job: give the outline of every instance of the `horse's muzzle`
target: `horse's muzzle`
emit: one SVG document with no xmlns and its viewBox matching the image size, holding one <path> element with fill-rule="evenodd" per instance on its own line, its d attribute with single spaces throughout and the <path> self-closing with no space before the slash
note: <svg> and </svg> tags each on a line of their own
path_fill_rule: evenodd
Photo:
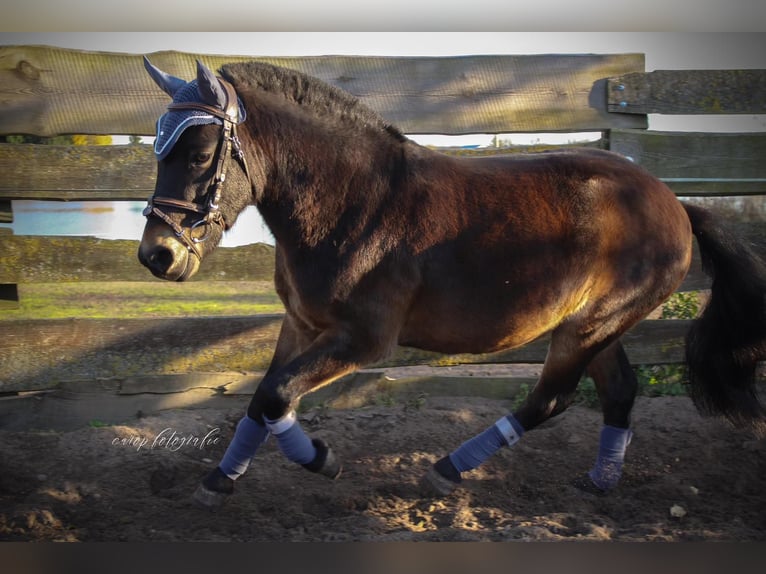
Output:
<svg viewBox="0 0 766 574">
<path fill-rule="evenodd" d="M 138 250 L 138 258 L 141 264 L 148 268 L 158 278 L 171 281 L 185 281 L 194 275 L 199 268 L 199 258 L 193 253 L 180 241 L 174 237 L 165 235 L 160 237 L 155 241 L 148 241 L 146 237 L 142 240 Z"/>
</svg>

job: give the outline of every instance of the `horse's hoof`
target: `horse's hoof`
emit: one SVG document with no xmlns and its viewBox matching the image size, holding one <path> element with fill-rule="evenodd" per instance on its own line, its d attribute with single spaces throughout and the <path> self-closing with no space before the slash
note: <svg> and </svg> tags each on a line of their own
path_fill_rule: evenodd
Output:
<svg viewBox="0 0 766 574">
<path fill-rule="evenodd" d="M 309 463 L 303 465 L 303 467 L 312 472 L 326 476 L 333 480 L 338 478 L 342 471 L 342 466 L 328 445 L 322 439 L 312 439 L 312 443 L 315 447 L 317 452 L 314 460 Z"/>
<path fill-rule="evenodd" d="M 207 489 L 204 485 L 200 484 L 192 496 L 193 501 L 200 507 L 209 510 L 217 510 L 221 508 L 230 496 L 230 494 L 217 492 Z"/>
<path fill-rule="evenodd" d="M 581 491 L 585 493 L 601 496 L 607 494 L 608 490 L 601 489 L 595 484 L 587 473 L 575 478 L 571 484 Z"/>
<path fill-rule="evenodd" d="M 445 497 L 449 495 L 457 489 L 460 484 L 442 475 L 433 465 L 424 476 L 421 481 L 421 488 L 424 495 L 429 496 Z"/>
<path fill-rule="evenodd" d="M 233 493 L 233 485 L 234 481 L 227 476 L 216 466 L 200 484 L 192 496 L 193 501 L 200 507 L 210 510 L 216 510 L 222 507 Z"/>
</svg>

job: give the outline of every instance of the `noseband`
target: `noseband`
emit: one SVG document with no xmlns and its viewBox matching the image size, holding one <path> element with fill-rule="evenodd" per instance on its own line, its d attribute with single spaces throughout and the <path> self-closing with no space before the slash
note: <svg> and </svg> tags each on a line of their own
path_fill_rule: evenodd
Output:
<svg viewBox="0 0 766 574">
<path fill-rule="evenodd" d="M 146 217 L 155 216 L 167 224 L 191 252 L 201 259 L 197 245 L 207 240 L 210 234 L 208 226 L 214 224 L 223 226 L 225 222 L 219 206 L 230 155 L 240 164 L 249 182 L 250 175 L 241 144 L 236 132 L 236 128 L 239 111 L 237 94 L 231 84 L 219 78 L 219 82 L 226 91 L 227 105 L 225 110 L 202 103 L 194 102 L 173 102 L 167 106 L 168 110 L 201 110 L 222 120 L 221 143 L 215 173 L 208 186 L 205 200 L 202 204 L 172 198 L 152 195 L 142 213 Z M 188 236 L 182 227 L 161 210 L 158 206 L 201 214 L 201 218 L 189 227 Z M 206 228 L 202 237 L 194 237 L 191 231 L 201 226 Z"/>
</svg>

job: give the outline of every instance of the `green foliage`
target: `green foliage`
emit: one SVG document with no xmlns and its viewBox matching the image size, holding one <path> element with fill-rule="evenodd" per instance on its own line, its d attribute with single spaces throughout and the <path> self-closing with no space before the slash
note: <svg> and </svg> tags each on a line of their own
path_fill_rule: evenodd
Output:
<svg viewBox="0 0 766 574">
<path fill-rule="evenodd" d="M 108 423 L 98 420 L 92 420 L 87 424 L 92 428 L 102 428 L 106 427 L 111 426 L 110 423 Z"/>
<path fill-rule="evenodd" d="M 62 135 L 51 137 L 44 137 L 28 135 L 14 135 L 0 136 L 0 142 L 16 144 L 61 145 L 110 145 L 112 142 L 112 136 L 108 135 L 92 135 L 74 134 L 72 135 Z"/>
<path fill-rule="evenodd" d="M 396 399 L 392 391 L 387 391 L 376 394 L 373 400 L 373 403 L 375 406 L 392 407 L 396 405 Z"/>
<path fill-rule="evenodd" d="M 521 406 L 526 399 L 529 394 L 530 390 L 530 386 L 526 383 L 522 383 L 519 387 L 518 392 L 513 396 L 512 401 L 512 410 L 515 411 Z"/>
<path fill-rule="evenodd" d="M 636 369 L 639 387 L 639 394 L 646 396 L 685 396 L 687 392 L 685 380 L 685 370 L 683 366 L 679 365 L 653 365 L 649 366 L 641 366 Z"/>
<path fill-rule="evenodd" d="M 596 408 L 600 407 L 600 400 L 595 386 L 595 382 L 589 377 L 583 377 L 578 385 L 576 397 L 576 402 L 590 408 Z"/>
<path fill-rule="evenodd" d="M 699 297 L 699 293 L 695 291 L 692 292 L 678 292 L 673 294 L 665 303 L 662 308 L 661 315 L 661 319 L 694 319 L 700 311 Z"/>
<path fill-rule="evenodd" d="M 428 393 L 419 393 L 419 394 L 407 400 L 404 406 L 404 411 L 415 410 L 420 410 L 426 403 L 428 397 Z"/>
<path fill-rule="evenodd" d="M 646 396 L 685 396 L 687 392 L 685 367 L 681 365 L 646 365 L 635 368 L 639 386 L 639 394 Z M 661 311 L 661 319 L 692 319 L 696 318 L 700 310 L 699 292 L 676 292 L 664 304 Z"/>
</svg>

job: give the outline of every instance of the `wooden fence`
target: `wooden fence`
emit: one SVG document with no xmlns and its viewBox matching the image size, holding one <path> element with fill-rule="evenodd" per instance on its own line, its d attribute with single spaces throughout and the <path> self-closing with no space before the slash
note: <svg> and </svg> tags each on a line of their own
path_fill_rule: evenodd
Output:
<svg viewBox="0 0 766 574">
<path fill-rule="evenodd" d="M 766 114 L 766 70 L 645 71 L 643 54 L 611 55 L 478 56 L 435 58 L 327 57 L 259 59 L 309 73 L 350 92 L 409 134 L 442 134 L 550 132 L 601 132 L 601 139 L 592 144 L 624 154 L 665 181 L 679 196 L 729 197 L 731 223 L 766 255 L 762 196 L 766 194 L 766 133 L 729 134 L 648 132 L 647 114 Z M 280 316 L 100 320 L 94 319 L 0 320 L 0 426 L 79 424 L 94 419 L 110 422 L 160 408 L 223 400 L 228 396 L 252 391 L 269 358 L 281 320 Z M 153 135 L 155 119 L 163 112 L 168 100 L 145 73 L 139 55 L 85 52 L 38 46 L 0 46 L 0 135 L 115 134 Z M 12 222 L 12 200 L 144 200 L 151 194 L 156 166 L 150 145 L 68 146 L 0 144 L 0 222 Z M 0 304 L 7 309 L 16 305 L 17 284 L 57 281 L 146 281 L 148 273 L 135 261 L 135 242 L 14 236 L 0 229 Z M 392 382 L 373 369 L 342 380 L 318 398 L 349 406 L 366 394 L 397 392 L 467 393 L 464 379 L 442 377 Z M 680 363 L 686 320 L 652 320 L 643 321 L 624 337 L 633 364 Z M 205 265 L 199 281 L 272 279 L 273 247 L 255 245 L 218 251 Z M 381 367 L 397 365 L 475 363 L 542 363 L 546 349 L 545 338 L 521 349 L 489 355 L 444 357 L 402 348 Z M 162 52 L 149 55 L 154 64 L 178 77 L 193 78 L 197 57 L 212 69 L 226 62 L 253 58 Z M 497 379 L 483 379 L 474 388 L 492 396 L 509 396 L 509 385 Z M 709 285 L 696 263 L 680 290 L 702 290 Z M 756 209 L 745 218 L 739 205 L 755 198 Z M 217 358 L 204 364 L 180 359 L 200 356 Z M 365 390 L 350 397 L 345 390 L 354 385 Z"/>
</svg>

